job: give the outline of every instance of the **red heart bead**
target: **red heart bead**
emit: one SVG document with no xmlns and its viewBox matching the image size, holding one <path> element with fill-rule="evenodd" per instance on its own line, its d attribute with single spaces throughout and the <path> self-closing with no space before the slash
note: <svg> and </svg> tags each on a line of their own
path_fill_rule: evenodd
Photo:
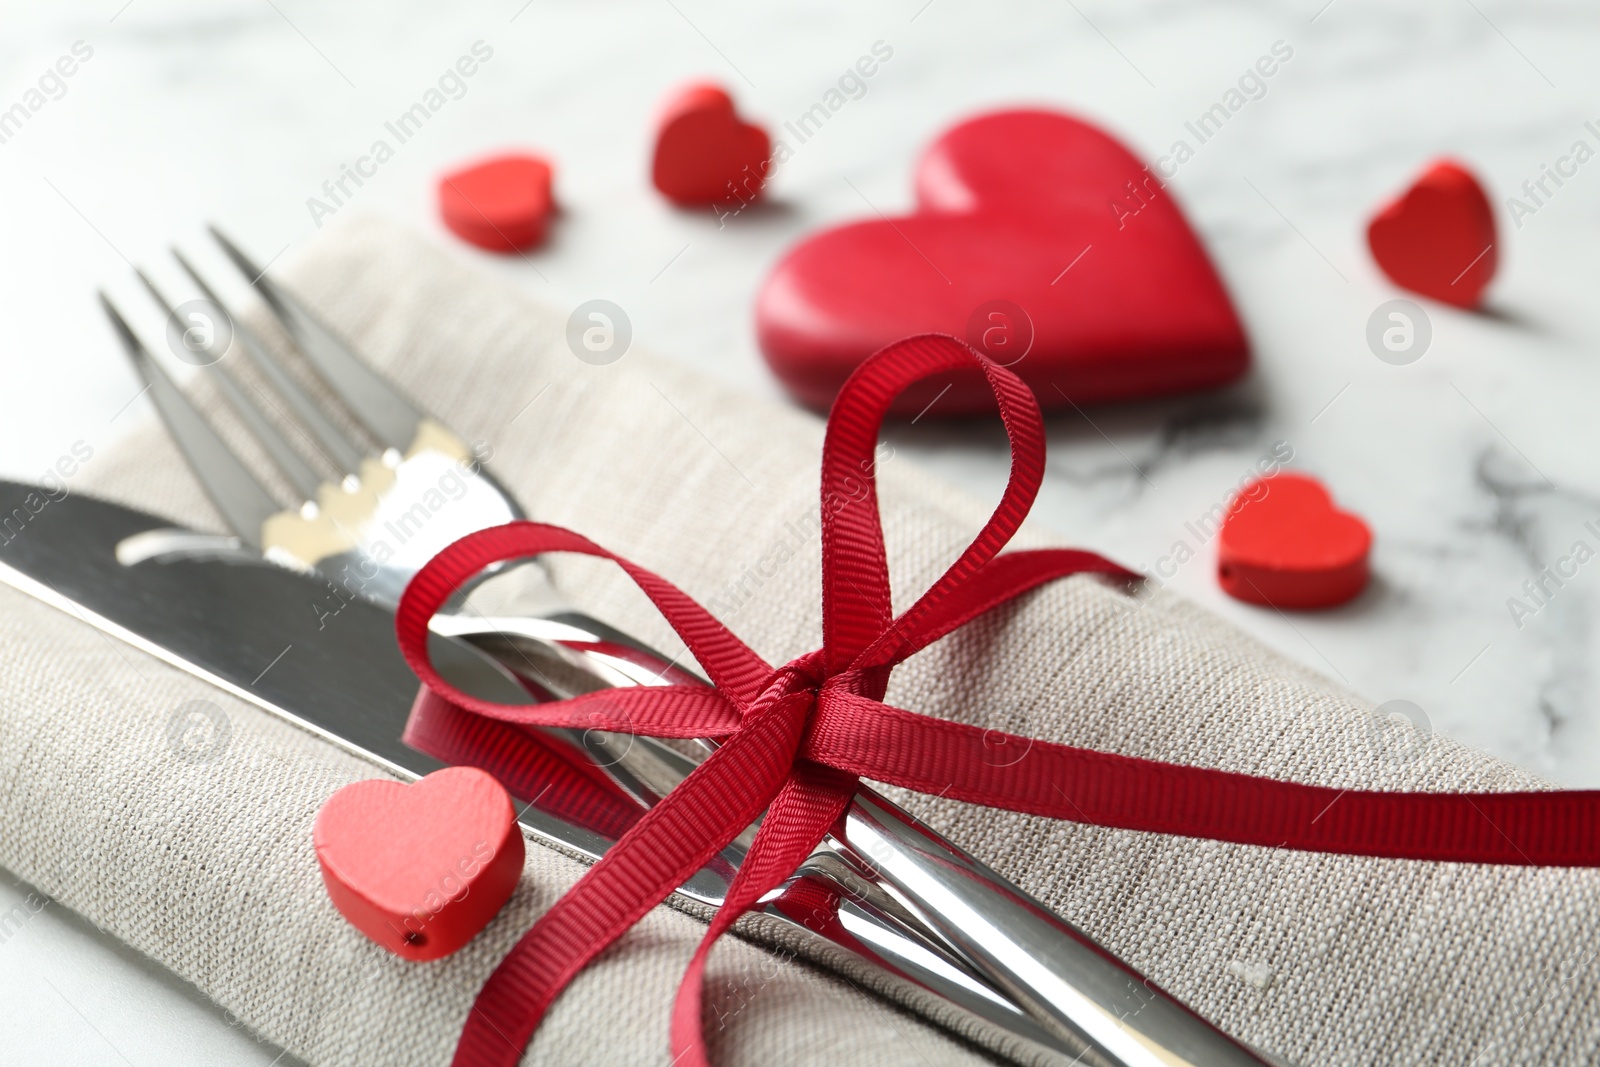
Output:
<svg viewBox="0 0 1600 1067">
<path fill-rule="evenodd" d="M 1476 307 L 1497 266 L 1496 233 L 1492 207 L 1480 183 L 1463 165 L 1447 159 L 1433 163 L 1404 194 L 1384 207 L 1368 226 L 1368 242 L 1375 260 L 1390 280 L 1407 289 L 1464 308 Z"/>
<path fill-rule="evenodd" d="M 740 207 L 758 198 L 771 166 L 771 149 L 769 135 L 760 127 L 739 119 L 729 94 L 717 85 L 698 83 L 684 87 L 669 98 L 661 114 L 652 165 L 652 182 L 668 199 L 685 206 L 710 204 Z"/>
<path fill-rule="evenodd" d="M 925 152 L 916 169 L 917 209 L 909 216 L 866 220 L 816 234 L 789 251 L 768 276 L 758 296 L 756 319 L 761 348 L 777 376 L 804 404 L 824 408 L 859 362 L 882 346 L 913 333 L 938 332 L 962 337 L 1022 376 L 1046 408 L 1110 401 L 1219 386 L 1242 375 L 1249 365 L 1246 338 L 1222 282 L 1160 177 L 1104 132 L 1068 115 L 1037 109 L 984 114 L 950 129 Z M 932 413 L 963 414 L 992 408 L 989 391 L 975 375 L 955 380 Z M 951 381 L 942 378 L 900 398 L 896 411 L 916 411 Z"/>
<path fill-rule="evenodd" d="M 552 169 L 546 161 L 530 155 L 508 154 L 479 162 L 443 176 L 438 187 L 440 213 L 445 225 L 460 238 L 487 251 L 516 254 L 541 242 L 554 207 L 552 193 Z"/>
<path fill-rule="evenodd" d="M 462 948 L 492 919 L 512 893 L 523 869 L 524 845 L 509 796 L 496 779 L 476 768 L 451 766 L 409 785 L 387 780 L 364 780 L 342 788 L 324 803 L 312 829 L 315 847 L 330 900 L 349 922 L 374 941 L 398 955 L 416 961 L 439 959 Z"/>
<path fill-rule="evenodd" d="M 1286 609 L 1329 608 L 1357 596 L 1369 579 L 1368 557 L 1372 540 L 1370 529 L 1360 517 L 1336 508 L 1326 488 L 1314 478 L 1297 473 L 1282 473 L 1247 484 L 1231 503 L 1219 536 L 1218 581 L 1225 592 L 1239 600 Z"/>
</svg>

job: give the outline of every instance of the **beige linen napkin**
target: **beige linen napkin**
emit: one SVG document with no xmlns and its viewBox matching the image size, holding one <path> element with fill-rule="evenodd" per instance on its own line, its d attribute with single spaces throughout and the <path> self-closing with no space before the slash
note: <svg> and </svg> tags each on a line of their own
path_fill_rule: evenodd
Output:
<svg viewBox="0 0 1600 1067">
<path fill-rule="evenodd" d="M 0 588 L 0 863 L 185 977 L 260 1033 L 316 1064 L 445 1063 L 474 991 L 517 934 L 581 872 L 578 864 L 536 846 L 508 910 L 457 958 L 424 966 L 396 961 L 349 929 L 325 900 L 309 842 L 310 821 L 328 793 L 374 769 L 11 591 Z M 1303 1064 L 1580 1062 L 1600 1048 L 1600 876 L 1587 871 L 1511 870 L 1317 856 L 1082 827 L 905 794 L 897 798 L 1226 1029 L 1281 1058 Z M 541 519 L 569 525 L 671 579 L 716 610 L 769 661 L 782 662 L 819 644 L 818 564 L 813 517 L 822 424 L 810 415 L 758 402 L 635 349 L 609 367 L 582 364 L 565 345 L 565 312 L 537 305 L 415 237 L 370 220 L 333 232 L 283 275 L 357 348 L 465 436 L 493 447 L 492 467 Z M 901 707 L 1123 753 L 1348 788 L 1511 789 L 1543 786 L 1535 776 L 1436 736 L 1407 760 L 1377 738 L 1371 707 L 1170 594 L 1141 601 L 1089 578 L 1071 578 L 984 618 L 901 667 L 886 698 Z M 732 938 L 716 953 L 708 1025 L 718 1063 L 968 1063 L 989 1055 L 861 989 L 862 976 L 841 977 Z M 662 907 L 572 986 L 534 1040 L 530 1062 L 665 1063 L 670 992 L 700 930 L 696 920 Z M 882 466 L 882 501 L 901 604 L 945 566 L 988 510 L 897 459 Z M 99 449 L 75 485 L 208 528 L 219 523 L 159 428 L 148 422 L 120 444 Z M 682 647 L 619 571 L 588 559 L 558 558 L 552 570 L 579 606 L 669 650 Z M 177 758 L 164 735 L 174 709 L 200 697 L 224 707 L 232 732 L 225 752 L 203 764 Z"/>
</svg>

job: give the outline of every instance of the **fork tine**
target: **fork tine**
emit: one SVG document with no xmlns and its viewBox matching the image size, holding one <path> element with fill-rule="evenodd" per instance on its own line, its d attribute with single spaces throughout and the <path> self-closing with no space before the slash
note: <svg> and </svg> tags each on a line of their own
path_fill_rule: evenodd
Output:
<svg viewBox="0 0 1600 1067">
<path fill-rule="evenodd" d="M 196 476 L 226 522 L 244 542 L 260 551 L 262 525 L 282 507 L 242 464 L 154 359 L 103 290 L 98 297 L 137 371 L 146 384 L 158 412 Z"/>
<path fill-rule="evenodd" d="M 173 248 L 172 255 L 201 291 L 204 297 L 228 315 L 233 324 L 234 333 L 253 364 L 259 369 L 301 422 L 308 426 L 315 441 L 331 464 L 345 475 L 358 474 L 362 456 L 361 447 L 336 426 L 294 379 L 256 333 L 241 321 L 223 302 L 205 279 L 179 250 Z"/>
<path fill-rule="evenodd" d="M 423 413 L 372 370 L 341 341 L 304 308 L 298 300 L 267 277 L 264 271 L 213 225 L 207 229 L 239 270 L 245 274 L 337 397 L 384 447 L 403 453 L 413 444 Z"/>
<path fill-rule="evenodd" d="M 315 500 L 321 477 L 293 448 L 280 432 L 269 423 L 258 404 L 248 396 L 244 387 L 226 367 L 218 361 L 207 368 L 215 378 L 226 400 L 303 500 Z M 169 318 L 176 314 L 173 304 L 144 272 L 136 268 L 135 273 Z M 218 305 L 224 314 L 232 315 Z"/>
</svg>

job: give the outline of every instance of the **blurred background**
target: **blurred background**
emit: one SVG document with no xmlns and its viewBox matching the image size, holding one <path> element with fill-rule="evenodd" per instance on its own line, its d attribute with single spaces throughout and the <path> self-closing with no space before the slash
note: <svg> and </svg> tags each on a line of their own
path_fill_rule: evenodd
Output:
<svg viewBox="0 0 1600 1067">
<path fill-rule="evenodd" d="M 0 476 L 35 480 L 78 440 L 100 448 L 152 412 L 92 298 L 97 286 L 154 315 L 130 265 L 163 262 L 170 243 L 198 247 L 206 221 L 221 223 L 260 259 L 282 263 L 352 216 L 379 214 L 420 230 L 535 298 L 564 309 L 601 297 L 627 310 L 636 345 L 785 403 L 756 346 L 751 301 L 767 268 L 801 235 L 845 220 L 909 210 L 916 153 L 953 122 L 988 107 L 1026 103 L 1064 108 L 1100 124 L 1153 161 L 1279 42 L 1293 55 L 1169 183 L 1224 277 L 1253 342 L 1256 368 L 1243 384 L 1215 393 L 1052 416 L 1050 474 L 1035 517 L 1070 541 L 1148 571 L 1182 539 L 1198 552 L 1166 581 L 1311 668 L 1376 701 L 1410 700 L 1415 728 L 1448 734 L 1573 785 L 1600 786 L 1600 561 L 1580 569 L 1532 617 L 1514 618 L 1507 601 L 1570 549 L 1600 517 L 1598 254 L 1600 161 L 1585 165 L 1514 220 L 1508 202 L 1582 140 L 1600 149 L 1599 9 L 1583 3 L 1313 1 L 1191 4 L 1073 0 L 1066 3 L 715 4 L 700 0 L 310 4 L 304 0 L 103 0 L 62 6 L 12 1 L 0 37 L 0 115 L 38 89 L 46 102 L 0 131 L 0 321 L 5 322 Z M 0 888 L 0 912 L 21 902 L 30 919 L 0 942 L 0 1042 L 19 1063 L 272 1063 L 275 1056 L 188 991 L 53 906 L 30 908 L 27 887 Z M 1375 530 L 1374 582 L 1343 608 L 1291 616 L 1229 600 L 1216 587 L 1212 549 L 1185 526 L 1222 502 L 1278 441 Z M 1498 214 L 1500 270 L 1483 311 L 1465 312 L 1419 298 L 1432 333 L 1426 353 L 1401 367 L 1377 359 L 1365 333 L 1375 309 L 1402 294 L 1378 272 L 1365 246 L 1367 219 L 1440 154 L 1462 159 L 1483 180 Z M 689 78 L 724 84 L 743 114 L 778 135 L 880 41 L 893 56 L 770 180 L 767 204 L 727 220 L 667 205 L 647 180 L 655 114 L 662 96 Z M 498 149 L 527 149 L 553 160 L 561 214 L 542 248 L 500 258 L 462 245 L 438 223 L 433 185 L 443 171 Z M 1004 439 L 997 425 L 920 423 L 890 431 L 897 448 L 989 500 L 1005 481 Z M 493 53 L 452 100 L 329 217 L 307 206 L 478 42 Z M 41 81 L 63 55 L 76 59 L 72 76 Z"/>
</svg>

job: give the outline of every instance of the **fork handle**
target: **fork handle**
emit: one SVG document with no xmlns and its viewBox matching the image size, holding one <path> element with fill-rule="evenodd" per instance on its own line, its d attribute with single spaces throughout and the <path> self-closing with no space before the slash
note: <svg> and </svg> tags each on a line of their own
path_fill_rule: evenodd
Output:
<svg viewBox="0 0 1600 1067">
<path fill-rule="evenodd" d="M 846 814 L 843 845 L 868 854 L 875 869 L 931 927 L 1032 1018 L 1079 1050 L 1082 1063 L 1150 1067 L 1190 1064 L 1196 1067 L 1260 1067 L 1264 1061 L 1023 891 L 874 792 L 863 788 Z"/>
<path fill-rule="evenodd" d="M 841 855 L 866 877 L 879 883 L 1038 1025 L 1054 1035 L 1084 1063 L 1105 1067 L 1262 1067 L 1265 1061 L 1178 1001 L 1013 884 L 874 791 L 863 787 L 824 847 Z M 455 635 L 503 650 L 508 639 L 572 673 L 560 686 L 579 692 L 617 686 L 704 681 L 614 628 L 582 614 L 565 612 L 545 618 L 455 616 L 450 625 Z M 680 778 L 664 778 L 658 766 L 651 787 L 664 795 Z"/>
</svg>

